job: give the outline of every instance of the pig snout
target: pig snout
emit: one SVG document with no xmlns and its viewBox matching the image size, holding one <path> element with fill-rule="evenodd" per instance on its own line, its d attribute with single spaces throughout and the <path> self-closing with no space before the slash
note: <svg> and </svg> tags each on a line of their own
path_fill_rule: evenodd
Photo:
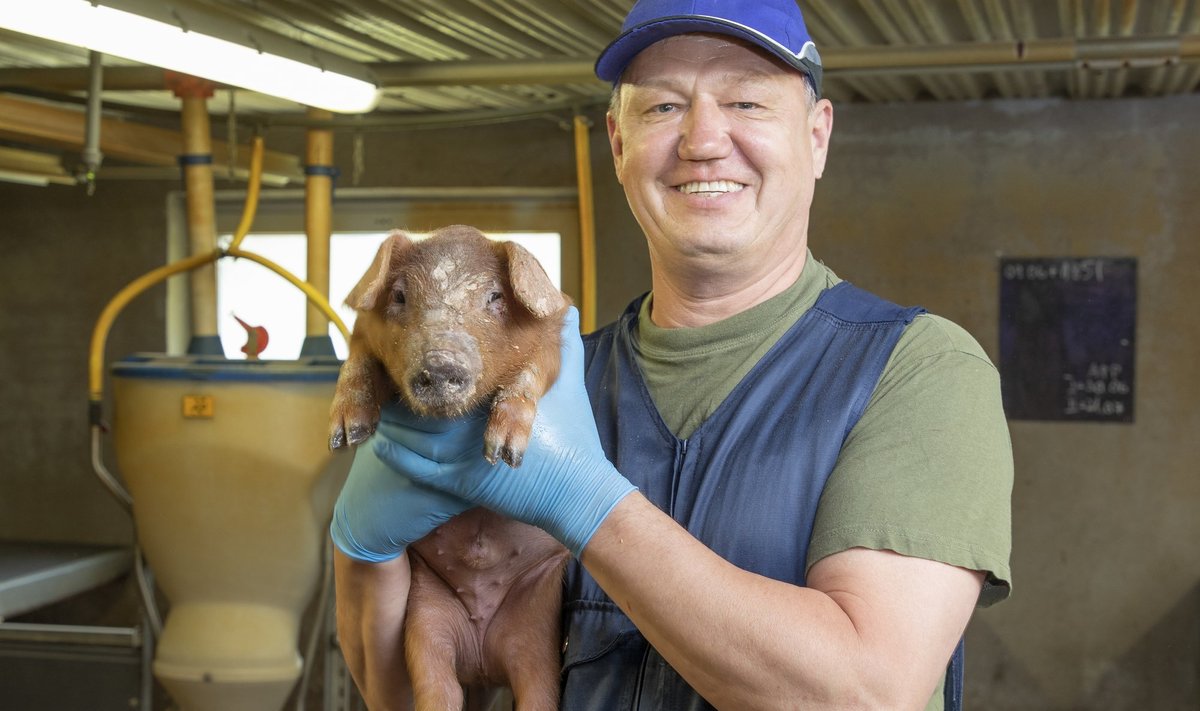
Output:
<svg viewBox="0 0 1200 711">
<path fill-rule="evenodd" d="M 415 368 L 406 377 L 407 390 L 415 410 L 437 416 L 455 416 L 472 408 L 486 393 L 480 392 L 480 377 L 482 373 L 482 360 L 474 340 L 463 334 L 439 334 L 432 338 L 418 358 L 414 359 Z"/>
<path fill-rule="evenodd" d="M 421 369 L 415 376 L 411 384 L 414 393 L 423 401 L 432 403 L 457 400 L 469 393 L 472 385 L 472 374 L 457 354 L 446 351 L 437 351 L 427 354 Z"/>
</svg>

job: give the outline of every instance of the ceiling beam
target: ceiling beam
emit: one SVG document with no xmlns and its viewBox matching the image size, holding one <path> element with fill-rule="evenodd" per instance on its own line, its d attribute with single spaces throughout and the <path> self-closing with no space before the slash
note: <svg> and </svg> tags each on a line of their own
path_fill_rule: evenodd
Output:
<svg viewBox="0 0 1200 711">
<path fill-rule="evenodd" d="M 90 70 L 88 66 L 72 67 L 29 67 L 0 69 L 0 89 L 38 89 L 60 91 L 86 91 L 89 85 Z M 103 72 L 103 89 L 117 91 L 167 90 L 163 69 L 143 65 L 123 66 L 105 66 Z"/>
<path fill-rule="evenodd" d="M 0 137 L 27 143 L 64 147 L 77 150 L 83 148 L 85 132 L 85 114 L 79 110 L 13 96 L 0 94 Z M 184 146 L 179 131 L 105 118 L 101 121 L 100 148 L 104 155 L 146 165 L 175 166 Z M 298 182 L 304 180 L 300 157 L 268 150 L 263 157 L 263 173 Z M 214 140 L 212 146 L 214 171 L 229 171 L 227 143 Z M 249 145 L 238 150 L 237 168 L 248 167 L 251 154 Z"/>
<path fill-rule="evenodd" d="M 71 185 L 76 183 L 76 179 L 64 169 L 58 156 L 15 148 L 0 146 L 0 181 L 19 182 L 34 184 L 43 184 L 53 183 Z"/>
</svg>

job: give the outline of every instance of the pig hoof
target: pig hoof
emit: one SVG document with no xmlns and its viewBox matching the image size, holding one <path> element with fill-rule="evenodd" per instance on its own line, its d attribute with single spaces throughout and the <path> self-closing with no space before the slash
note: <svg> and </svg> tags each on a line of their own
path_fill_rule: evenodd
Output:
<svg viewBox="0 0 1200 711">
<path fill-rule="evenodd" d="M 344 429 L 339 428 L 330 436 L 329 445 L 330 450 L 335 450 L 346 446 L 346 438 Z"/>
<path fill-rule="evenodd" d="M 495 465 L 498 461 L 502 461 L 511 467 L 515 468 L 520 467 L 523 460 L 524 450 L 515 448 L 509 445 L 493 444 L 485 444 L 484 451 L 484 457 L 490 464 Z"/>
<path fill-rule="evenodd" d="M 523 451 L 515 450 L 510 447 L 504 447 L 501 453 L 501 457 L 505 463 L 514 468 L 520 467 L 523 460 Z"/>
<path fill-rule="evenodd" d="M 367 440 L 375 432 L 375 427 L 370 425 L 359 424 L 355 425 L 351 425 L 349 431 L 349 443 L 353 445 L 359 444 Z"/>
</svg>

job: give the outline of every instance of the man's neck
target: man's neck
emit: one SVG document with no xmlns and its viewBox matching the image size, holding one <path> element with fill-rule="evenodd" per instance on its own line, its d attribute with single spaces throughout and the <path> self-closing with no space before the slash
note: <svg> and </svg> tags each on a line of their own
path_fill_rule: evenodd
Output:
<svg viewBox="0 0 1200 711">
<path fill-rule="evenodd" d="M 803 270 L 808 255 L 805 249 L 780 262 L 767 265 L 762 271 L 750 273 L 731 273 L 718 269 L 663 269 L 661 264 L 652 264 L 653 274 L 652 278 L 653 298 L 651 317 L 655 325 L 664 328 L 688 328 L 709 325 L 747 310 L 779 294 L 794 284 Z"/>
</svg>

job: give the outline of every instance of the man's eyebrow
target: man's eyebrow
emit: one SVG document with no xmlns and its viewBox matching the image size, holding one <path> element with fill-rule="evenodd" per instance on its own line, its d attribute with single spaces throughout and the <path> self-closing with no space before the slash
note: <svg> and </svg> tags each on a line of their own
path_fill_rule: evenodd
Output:
<svg viewBox="0 0 1200 711">
<path fill-rule="evenodd" d="M 721 80 L 729 83 L 740 84 L 765 82 L 771 78 L 773 74 L 757 69 L 749 69 L 744 71 L 732 72 L 727 72 L 721 76 Z"/>
<path fill-rule="evenodd" d="M 627 86 L 634 89 L 651 89 L 669 91 L 678 90 L 679 82 L 675 81 L 668 77 L 658 77 L 639 78 L 626 82 Z"/>
</svg>

